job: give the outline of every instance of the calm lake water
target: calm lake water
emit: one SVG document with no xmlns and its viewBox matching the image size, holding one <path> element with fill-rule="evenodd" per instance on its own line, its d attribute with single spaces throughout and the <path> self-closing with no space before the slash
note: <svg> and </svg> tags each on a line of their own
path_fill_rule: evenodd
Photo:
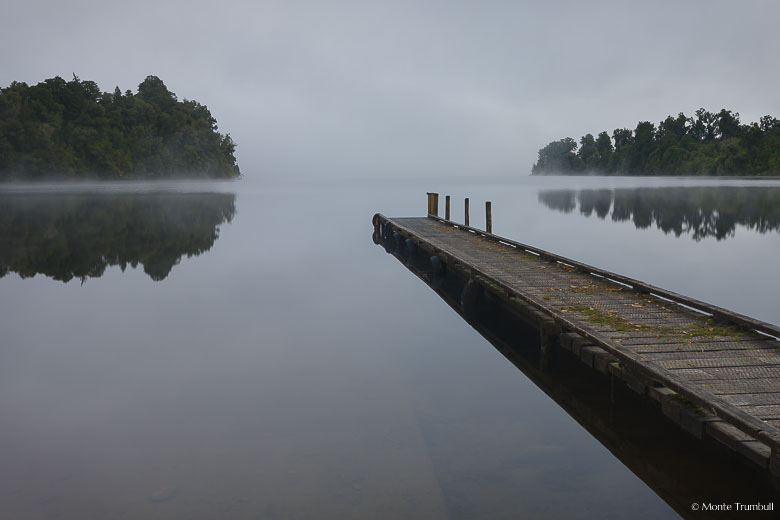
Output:
<svg viewBox="0 0 780 520">
<path fill-rule="evenodd" d="M 0 188 L 0 518 L 116 519 L 231 518 L 677 518 L 673 498 L 600 442 L 404 266 L 371 241 L 371 215 L 418 216 L 426 210 L 426 190 L 453 195 L 453 220 L 462 220 L 462 197 L 471 197 L 472 225 L 483 227 L 482 201 L 492 199 L 494 232 L 765 320 L 780 324 L 780 278 L 776 273 L 780 242 L 780 182 L 679 179 L 571 178 L 460 179 L 456 180 L 269 184 L 249 179 L 231 183 L 129 184 Z M 738 501 L 714 487 L 703 487 L 701 501 Z"/>
</svg>

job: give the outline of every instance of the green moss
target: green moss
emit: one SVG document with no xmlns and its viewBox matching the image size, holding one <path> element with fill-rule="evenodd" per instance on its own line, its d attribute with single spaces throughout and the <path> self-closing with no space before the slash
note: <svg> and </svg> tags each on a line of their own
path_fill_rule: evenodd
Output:
<svg viewBox="0 0 780 520">
<path fill-rule="evenodd" d="M 569 291 L 573 293 L 577 293 L 594 294 L 606 292 L 619 292 L 623 290 L 623 288 L 617 285 L 608 285 L 604 283 L 588 283 L 580 285 L 569 285 Z"/>
<path fill-rule="evenodd" d="M 713 318 L 709 318 L 704 322 L 698 322 L 689 326 L 684 330 L 676 332 L 679 337 L 722 337 L 743 338 L 749 335 L 749 330 L 735 325 L 717 324 Z"/>
<path fill-rule="evenodd" d="M 501 286 L 489 279 L 482 276 L 474 276 L 474 279 L 485 287 L 492 290 L 494 292 L 500 292 L 504 289 Z"/>
<path fill-rule="evenodd" d="M 591 307 L 581 305 L 569 307 L 562 309 L 563 312 L 576 312 L 585 316 L 586 320 L 591 323 L 605 325 L 619 331 L 642 330 L 651 329 L 646 325 L 632 323 L 624 318 L 617 315 L 616 311 L 607 312 Z"/>
<path fill-rule="evenodd" d="M 742 327 L 731 325 L 717 324 L 711 317 L 701 322 L 696 322 L 688 325 L 683 329 L 636 324 L 618 315 L 616 311 L 605 311 L 587 306 L 580 305 L 563 308 L 562 312 L 575 312 L 583 315 L 588 322 L 607 326 L 619 331 L 631 331 L 644 330 L 654 332 L 660 337 L 675 337 L 683 339 L 714 337 L 744 338 L 749 336 L 750 331 Z"/>
<path fill-rule="evenodd" d="M 671 396 L 671 398 L 681 403 L 686 409 L 695 414 L 699 416 L 703 416 L 707 415 L 702 408 L 691 401 L 685 397 L 679 394 L 675 394 Z"/>
<path fill-rule="evenodd" d="M 581 293 L 592 294 L 598 292 L 600 292 L 604 289 L 594 284 L 587 284 L 585 285 L 576 286 L 572 285 L 570 287 L 570 291 L 574 293 Z"/>
</svg>

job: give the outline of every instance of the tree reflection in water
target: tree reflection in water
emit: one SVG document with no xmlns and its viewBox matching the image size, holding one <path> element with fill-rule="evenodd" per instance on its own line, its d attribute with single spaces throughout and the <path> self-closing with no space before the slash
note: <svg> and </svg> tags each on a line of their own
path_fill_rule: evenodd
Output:
<svg viewBox="0 0 780 520">
<path fill-rule="evenodd" d="M 780 230 L 780 187 L 741 187 L 721 186 L 716 187 L 680 187 L 584 190 L 543 190 L 539 192 L 539 201 L 549 208 L 566 213 L 574 211 L 578 205 L 581 215 L 590 216 L 594 213 L 602 220 L 611 214 L 611 219 L 616 222 L 631 220 L 637 228 L 644 229 L 654 224 L 665 233 L 674 233 L 678 238 L 685 233 L 697 241 L 707 237 L 714 237 L 719 240 L 733 236 L 737 225 L 762 233 Z"/>
<path fill-rule="evenodd" d="M 134 268 L 140 264 L 146 274 L 156 281 L 164 280 L 183 255 L 190 257 L 209 251 L 219 236 L 219 224 L 232 221 L 235 211 L 235 195 L 228 193 L 170 193 L 57 194 L 53 193 L 0 194 L 0 278 L 13 271 L 24 279 L 40 274 L 65 282 L 77 277 L 83 282 L 88 278 L 102 276 L 108 266 L 118 265 L 124 271 L 129 264 Z"/>
</svg>

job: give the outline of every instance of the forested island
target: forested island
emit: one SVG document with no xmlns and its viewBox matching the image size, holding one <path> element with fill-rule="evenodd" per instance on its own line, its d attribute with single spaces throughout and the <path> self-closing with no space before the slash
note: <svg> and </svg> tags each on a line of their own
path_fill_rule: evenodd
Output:
<svg viewBox="0 0 780 520">
<path fill-rule="evenodd" d="M 716 113 L 700 108 L 692 118 L 679 113 L 677 117 L 669 116 L 657 126 L 647 121 L 639 122 L 634 130 L 625 128 L 613 130 L 611 137 L 605 130 L 596 137 L 588 133 L 577 142 L 569 137 L 550 143 L 538 151 L 538 161 L 532 168 L 532 175 L 706 175 L 757 176 L 780 175 L 780 120 L 768 115 L 761 117 L 759 123 L 741 124 L 738 113 L 723 109 Z"/>
<path fill-rule="evenodd" d="M 70 82 L 56 76 L 32 86 L 14 81 L 9 87 L 0 89 L 0 181 L 75 178 L 99 179 L 132 178 L 210 177 L 227 178 L 237 177 L 240 173 L 234 154 L 235 144 L 229 134 L 223 135 L 217 131 L 217 123 L 206 106 L 192 100 L 179 101 L 157 76 L 148 76 L 139 86 L 135 95 L 129 89 L 123 94 L 117 86 L 113 93 L 102 92 L 94 81 L 82 81 L 74 75 Z"/>
</svg>

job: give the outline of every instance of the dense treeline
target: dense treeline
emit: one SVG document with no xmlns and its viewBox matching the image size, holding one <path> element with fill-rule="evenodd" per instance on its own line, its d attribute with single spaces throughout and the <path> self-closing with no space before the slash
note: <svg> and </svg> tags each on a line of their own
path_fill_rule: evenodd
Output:
<svg viewBox="0 0 780 520">
<path fill-rule="evenodd" d="M 574 212 L 579 201 L 579 212 L 586 216 L 595 215 L 602 219 L 611 214 L 611 220 L 617 222 L 631 220 L 638 229 L 648 228 L 653 224 L 665 233 L 673 233 L 678 237 L 688 233 L 696 242 L 709 236 L 721 240 L 733 236 L 738 225 L 762 234 L 780 231 L 780 188 L 764 187 L 716 187 L 682 187 L 609 189 L 563 190 L 544 190 L 539 193 L 539 200 L 549 208 L 566 213 Z"/>
<path fill-rule="evenodd" d="M 235 145 L 230 136 L 218 134 L 216 121 L 205 106 L 191 100 L 178 101 L 159 78 L 150 75 L 139 85 L 137 94 L 127 91 L 123 94 L 118 87 L 111 93 L 102 92 L 94 81 L 83 81 L 74 75 L 70 82 L 57 76 L 32 86 L 17 81 L 0 90 L 0 180 L 76 177 L 95 178 L 155 178 L 177 176 L 236 177 L 240 173 L 234 155 Z"/>
<path fill-rule="evenodd" d="M 669 175 L 780 175 L 780 120 L 768 115 L 761 117 L 759 123 L 741 124 L 738 113 L 723 109 L 716 113 L 700 108 L 692 118 L 681 113 L 676 117 L 669 116 L 656 127 L 652 122 L 639 122 L 635 129 L 615 129 L 611 137 L 605 130 L 595 137 L 591 134 L 584 135 L 578 143 L 570 137 L 550 143 L 538 151 L 538 162 L 532 167 L 532 174 Z"/>
<path fill-rule="evenodd" d="M 81 281 L 102 276 L 107 267 L 117 265 L 124 271 L 129 266 L 134 268 L 139 265 L 155 281 L 164 280 L 183 256 L 196 256 L 209 251 L 218 238 L 220 225 L 232 221 L 235 214 L 235 195 L 230 193 L 132 193 L 102 194 L 0 194 L 0 278 L 13 271 L 24 279 L 40 274 L 65 282 L 77 277 Z"/>
</svg>

